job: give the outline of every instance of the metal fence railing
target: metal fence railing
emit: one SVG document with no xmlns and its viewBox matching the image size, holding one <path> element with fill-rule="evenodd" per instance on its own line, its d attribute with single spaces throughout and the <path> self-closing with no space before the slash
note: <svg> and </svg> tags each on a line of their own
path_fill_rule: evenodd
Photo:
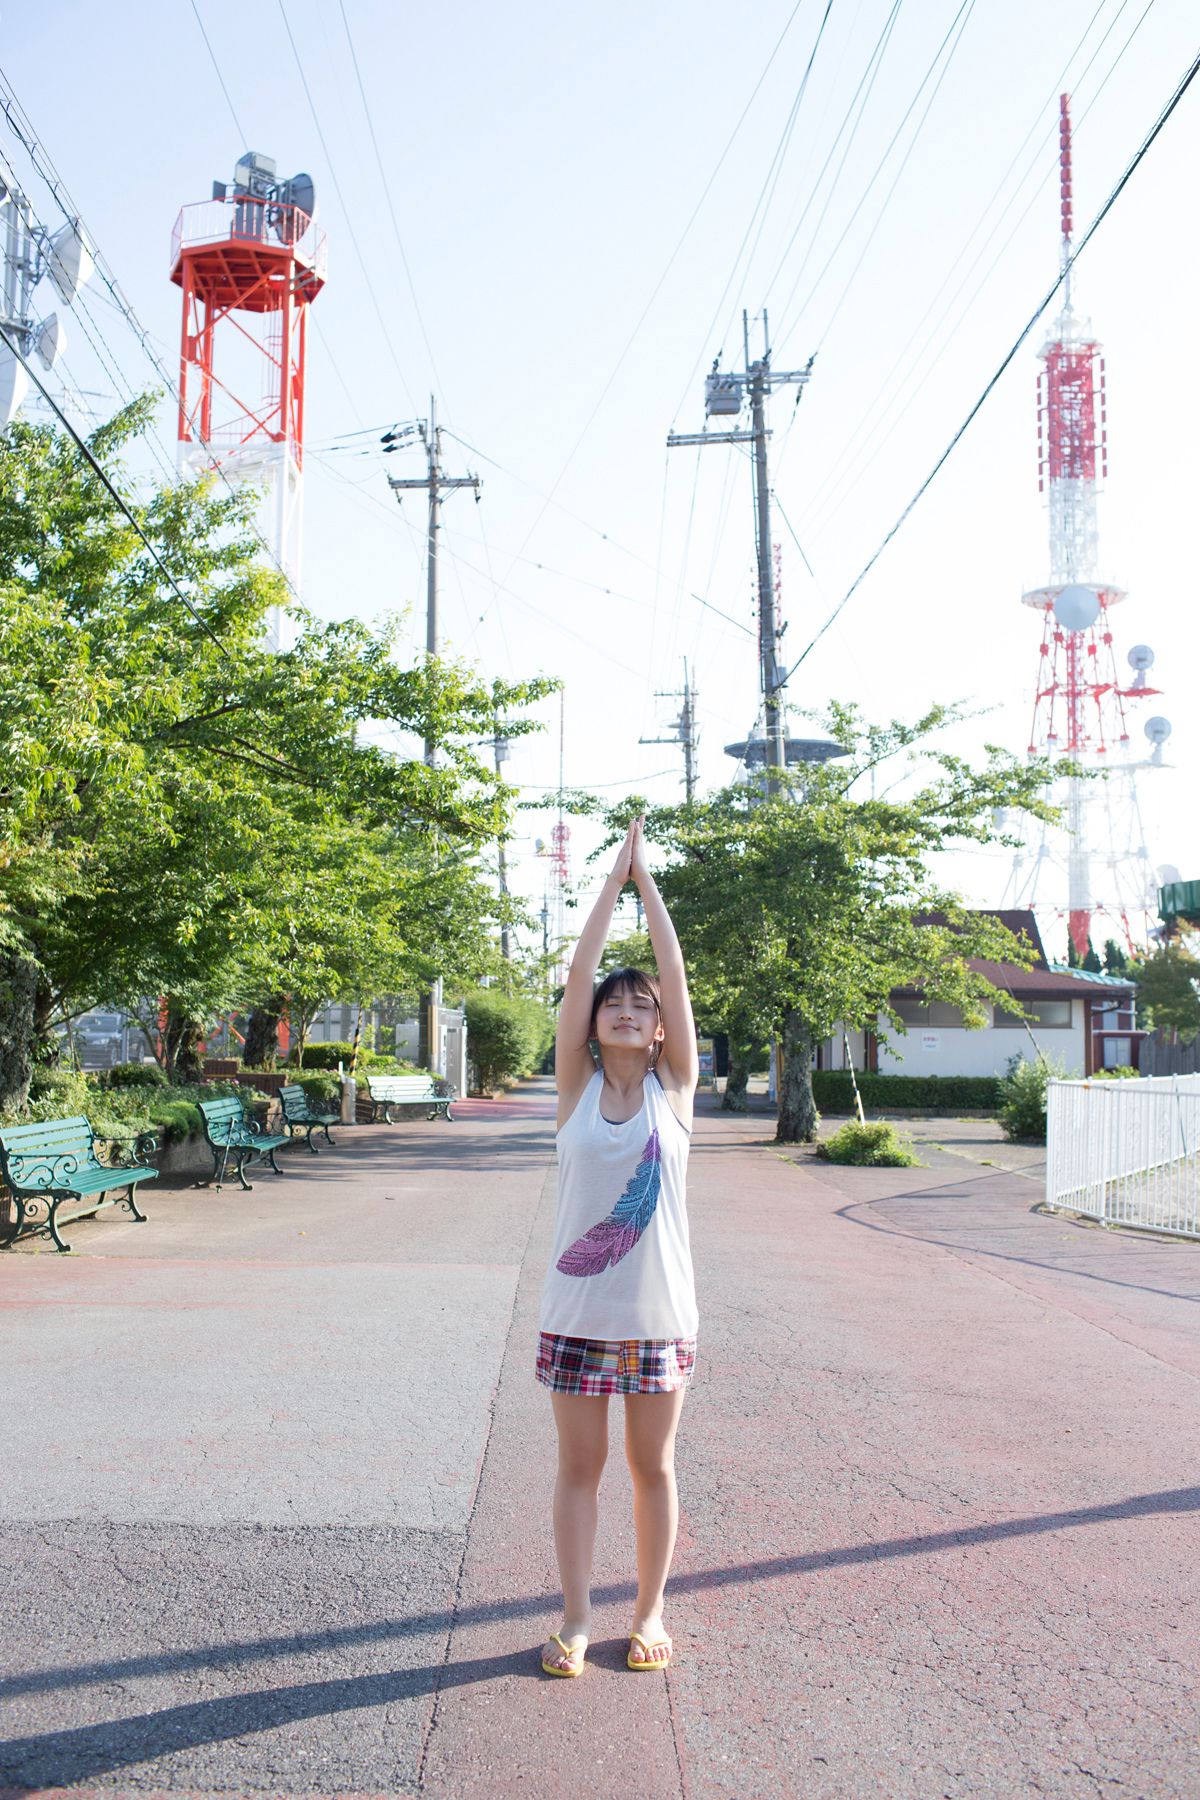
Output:
<svg viewBox="0 0 1200 1800">
<path fill-rule="evenodd" d="M 1200 1238 L 1200 1075 L 1111 1081 L 1051 1081 L 1048 1088 L 1046 1201 L 1049 1206 L 1073 1211 L 1109 1223 Z"/>
</svg>

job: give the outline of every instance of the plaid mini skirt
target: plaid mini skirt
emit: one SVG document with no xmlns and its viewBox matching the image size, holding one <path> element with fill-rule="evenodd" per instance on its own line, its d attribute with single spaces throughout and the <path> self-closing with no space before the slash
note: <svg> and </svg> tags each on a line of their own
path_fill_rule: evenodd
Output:
<svg viewBox="0 0 1200 1800">
<path fill-rule="evenodd" d="M 693 1371 L 696 1355 L 696 1339 L 658 1340 L 595 1340 L 540 1333 L 536 1369 L 537 1382 L 556 1392 L 592 1396 L 673 1392 L 686 1386 Z"/>
</svg>

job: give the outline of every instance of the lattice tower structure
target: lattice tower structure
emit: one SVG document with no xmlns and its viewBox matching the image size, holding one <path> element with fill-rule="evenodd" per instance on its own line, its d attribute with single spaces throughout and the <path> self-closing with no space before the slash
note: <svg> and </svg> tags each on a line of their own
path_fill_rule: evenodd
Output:
<svg viewBox="0 0 1200 1800">
<path fill-rule="evenodd" d="M 1081 959 L 1091 942 L 1094 914 L 1104 915 L 1129 944 L 1146 934 L 1156 895 L 1137 799 L 1136 772 L 1161 759 L 1161 735 L 1150 762 L 1134 753 L 1129 726 L 1130 707 L 1158 692 L 1145 681 L 1154 656 L 1142 645 L 1129 652 L 1134 675 L 1125 677 L 1117 664 L 1110 614 L 1126 597 L 1125 591 L 1099 578 L 1098 485 L 1108 472 L 1104 357 L 1087 320 L 1074 311 L 1071 270 L 1073 215 L 1070 96 L 1060 96 L 1060 191 L 1063 306 L 1040 356 L 1038 383 L 1038 486 L 1048 500 L 1050 583 L 1023 595 L 1023 603 L 1044 619 L 1028 753 L 1078 769 L 1057 778 L 1054 797 L 1064 816 L 1060 827 L 1036 826 L 1037 839 L 1017 852 L 1009 891 L 1018 904 L 1049 906 L 1067 918 L 1071 942 Z M 1164 720 L 1149 722 L 1170 732 Z"/>
<path fill-rule="evenodd" d="M 171 278 L 182 290 L 178 455 L 183 473 L 220 469 L 228 479 L 263 489 L 262 534 L 294 594 L 299 588 L 302 545 L 302 486 L 309 307 L 323 288 L 326 274 L 326 238 L 302 206 L 238 189 L 226 195 L 221 184 L 214 184 L 214 199 L 182 207 L 172 237 Z M 277 610 L 268 630 L 278 648 L 282 622 Z M 266 158 L 248 158 L 250 162 L 274 169 Z"/>
</svg>

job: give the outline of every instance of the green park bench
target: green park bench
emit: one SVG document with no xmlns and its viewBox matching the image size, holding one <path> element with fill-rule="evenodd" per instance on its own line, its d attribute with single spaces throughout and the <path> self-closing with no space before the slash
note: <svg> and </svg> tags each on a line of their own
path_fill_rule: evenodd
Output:
<svg viewBox="0 0 1200 1800">
<path fill-rule="evenodd" d="M 318 1154 L 317 1146 L 312 1142 L 313 1131 L 319 1130 L 323 1132 L 327 1142 L 333 1147 L 334 1141 L 330 1135 L 329 1126 L 340 1121 L 340 1113 L 335 1109 L 321 1109 L 311 1102 L 303 1087 L 296 1083 L 280 1087 L 279 1096 L 285 1130 L 290 1138 L 300 1131 L 305 1131 L 307 1145 L 313 1156 Z"/>
<path fill-rule="evenodd" d="M 275 1151 L 289 1142 L 288 1134 L 268 1134 L 246 1115 L 238 1097 L 199 1102 L 206 1140 L 213 1157 L 213 1177 L 216 1188 L 220 1191 L 231 1160 L 242 1188 L 249 1192 L 252 1186 L 244 1179 L 246 1162 L 266 1160 L 277 1175 L 282 1173 L 275 1161 Z"/>
<path fill-rule="evenodd" d="M 390 1107 L 397 1105 L 419 1105 L 428 1108 L 427 1117 L 433 1119 L 440 1113 L 447 1120 L 451 1119 L 450 1106 L 456 1094 L 451 1087 L 448 1092 L 439 1092 L 436 1078 L 429 1075 L 408 1075 L 400 1076 L 367 1074 L 366 1084 L 372 1109 L 371 1116 L 373 1123 L 381 1118 L 386 1122 L 391 1122 Z"/>
<path fill-rule="evenodd" d="M 157 1178 L 159 1171 L 132 1157 L 148 1158 L 157 1148 L 156 1138 L 150 1133 L 130 1134 L 133 1150 L 121 1152 L 125 1160 L 105 1160 L 97 1146 L 109 1140 L 98 1140 L 86 1116 L 0 1127 L 0 1169 L 16 1216 L 3 1231 L 8 1243 L 23 1235 L 49 1237 L 62 1253 L 72 1248 L 60 1234 L 59 1225 L 90 1217 L 109 1206 L 124 1205 L 142 1223 L 147 1216 L 137 1206 L 136 1187 L 140 1182 Z M 75 1201 L 80 1205 L 65 1217 L 60 1217 L 60 1208 Z"/>
</svg>

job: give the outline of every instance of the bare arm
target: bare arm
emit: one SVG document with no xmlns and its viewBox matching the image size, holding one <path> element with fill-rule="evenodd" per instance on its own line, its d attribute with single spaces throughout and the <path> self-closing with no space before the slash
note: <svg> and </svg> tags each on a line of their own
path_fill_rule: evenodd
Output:
<svg viewBox="0 0 1200 1800">
<path fill-rule="evenodd" d="M 641 820 L 637 820 L 632 847 L 630 871 L 640 893 L 659 975 L 662 1026 L 665 1034 L 657 1068 L 664 1087 L 689 1113 L 699 1072 L 695 1028 L 682 951 L 672 921 L 648 865 Z"/>
<path fill-rule="evenodd" d="M 635 824 L 631 823 L 612 869 L 576 943 L 559 1012 L 555 1048 L 555 1072 L 558 1095 L 558 1122 L 560 1126 L 574 1109 L 594 1068 L 588 1045 L 595 976 L 617 902 L 629 875 Z"/>
</svg>

